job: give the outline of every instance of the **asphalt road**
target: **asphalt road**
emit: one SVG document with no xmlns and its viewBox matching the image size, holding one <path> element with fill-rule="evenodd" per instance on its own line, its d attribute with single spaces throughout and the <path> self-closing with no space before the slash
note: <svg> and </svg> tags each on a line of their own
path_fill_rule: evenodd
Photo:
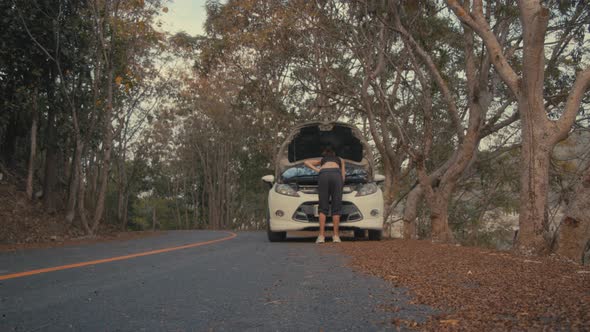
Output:
<svg viewBox="0 0 590 332">
<path fill-rule="evenodd" d="M 405 290 L 392 287 L 379 279 L 353 271 L 346 266 L 346 259 L 333 249 L 336 244 L 316 245 L 310 240 L 293 240 L 282 243 L 269 243 L 262 232 L 243 232 L 228 240 L 183 249 L 103 263 L 0 280 L 0 331 L 244 331 L 290 331 L 395 330 L 394 318 L 422 321 L 433 312 L 427 307 L 411 304 Z M 33 249 L 0 253 L 0 276 L 22 272 L 126 255 L 224 238 L 231 234 L 224 232 L 201 231 L 177 231 L 158 236 L 129 240 L 45 249 Z"/>
</svg>

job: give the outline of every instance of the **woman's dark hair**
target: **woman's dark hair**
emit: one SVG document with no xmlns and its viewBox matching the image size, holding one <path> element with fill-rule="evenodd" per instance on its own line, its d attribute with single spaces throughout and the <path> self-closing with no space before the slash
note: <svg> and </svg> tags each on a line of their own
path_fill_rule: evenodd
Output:
<svg viewBox="0 0 590 332">
<path fill-rule="evenodd" d="M 327 145 L 322 148 L 322 156 L 336 156 L 335 150 L 333 146 L 331 145 Z"/>
</svg>

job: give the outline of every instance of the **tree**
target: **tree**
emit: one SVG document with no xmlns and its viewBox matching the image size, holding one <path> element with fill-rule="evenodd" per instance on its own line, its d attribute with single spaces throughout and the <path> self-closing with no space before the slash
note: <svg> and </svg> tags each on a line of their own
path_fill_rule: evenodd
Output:
<svg viewBox="0 0 590 332">
<path fill-rule="evenodd" d="M 491 56 L 491 61 L 496 71 L 517 101 L 522 130 L 520 196 L 521 205 L 519 219 L 520 228 L 517 241 L 518 250 L 524 252 L 539 252 L 547 249 L 551 235 L 546 214 L 549 188 L 549 166 L 551 153 L 555 144 L 567 136 L 579 110 L 582 99 L 586 91 L 590 86 L 590 67 L 579 71 L 566 99 L 558 104 L 562 110 L 558 120 L 553 120 L 547 113 L 545 89 L 545 47 L 549 23 L 551 19 L 551 11 L 539 0 L 518 0 L 518 8 L 523 40 L 521 71 L 517 72 L 515 63 L 511 63 L 510 50 L 503 49 L 498 36 L 490 27 L 489 18 L 484 15 L 484 7 L 481 0 L 474 0 L 472 5 L 463 6 L 454 0 L 446 0 L 447 4 L 458 19 L 473 30 L 481 39 Z M 552 55 L 549 63 L 555 62 L 568 45 L 569 34 L 579 30 L 580 22 L 587 22 L 590 5 L 585 2 L 578 2 L 575 6 L 585 18 L 580 20 L 579 15 L 569 24 L 577 24 L 578 28 L 565 29 L 558 40 L 557 48 Z"/>
<path fill-rule="evenodd" d="M 368 17 L 374 14 L 374 19 L 358 22 L 360 32 L 356 37 L 355 48 L 351 48 L 363 66 L 361 96 L 372 136 L 383 159 L 384 169 L 394 169 L 390 176 L 396 180 L 395 185 L 400 186 L 399 178 L 416 166 L 420 185 L 412 187 L 406 201 L 404 216 L 406 237 L 411 237 L 419 201 L 424 193 L 431 213 L 432 239 L 450 242 L 453 238 L 448 221 L 448 209 L 454 189 L 467 168 L 473 161 L 481 139 L 515 121 L 517 117 L 513 116 L 503 119 L 510 103 L 498 104 L 494 99 L 499 92 L 489 86 L 489 63 L 484 52 L 478 57 L 483 61 L 477 61 L 474 54 L 476 50 L 469 31 L 464 32 L 463 43 L 454 38 L 456 32 L 447 19 L 437 17 L 438 8 L 432 5 L 414 6 L 393 2 L 387 5 L 377 2 L 354 2 L 358 6 L 353 17 Z M 402 22 L 402 16 L 406 21 L 411 22 L 414 33 L 410 34 Z M 465 105 L 467 112 L 463 115 L 459 115 L 459 105 Z M 435 58 L 436 52 L 445 52 L 448 56 Z M 407 162 L 406 171 L 401 172 L 401 165 Z M 432 172 L 427 172 L 427 165 L 434 168 Z M 455 73 L 465 73 L 465 79 Z M 463 123 L 462 119 L 466 114 L 469 118 Z M 494 109 L 494 113 L 488 115 L 490 108 Z M 384 124 L 390 120 L 391 128 Z M 356 34 L 346 31 L 347 36 Z M 390 196 L 389 204 L 394 202 Z"/>
</svg>

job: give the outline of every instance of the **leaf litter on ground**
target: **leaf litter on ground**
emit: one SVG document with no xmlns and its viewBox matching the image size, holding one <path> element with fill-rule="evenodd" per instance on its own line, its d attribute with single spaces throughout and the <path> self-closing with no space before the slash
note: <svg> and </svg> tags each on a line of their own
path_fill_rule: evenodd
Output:
<svg viewBox="0 0 590 332">
<path fill-rule="evenodd" d="M 433 243 L 429 241 L 411 240 L 385 240 L 380 242 L 368 241 L 345 242 L 337 248 L 349 256 L 351 266 L 360 271 L 381 277 L 395 287 L 405 287 L 409 289 L 415 303 L 426 304 L 441 310 L 442 314 L 435 315 L 424 324 L 402 324 L 411 328 L 436 331 L 445 330 L 513 330 L 517 331 L 544 330 L 589 331 L 590 325 L 590 269 L 570 262 L 562 261 L 552 256 L 530 258 L 507 252 Z M 399 326 L 399 322 L 391 322 Z"/>
</svg>

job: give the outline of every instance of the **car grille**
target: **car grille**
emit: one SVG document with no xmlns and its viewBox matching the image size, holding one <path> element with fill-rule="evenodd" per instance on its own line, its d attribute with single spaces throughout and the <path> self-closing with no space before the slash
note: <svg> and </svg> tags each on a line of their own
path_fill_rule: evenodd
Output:
<svg viewBox="0 0 590 332">
<path fill-rule="evenodd" d="M 318 194 L 318 186 L 311 186 L 299 185 L 298 187 L 298 191 L 299 191 L 306 194 Z M 353 192 L 353 191 L 357 189 L 353 186 L 349 185 L 345 185 L 343 188 L 343 194 L 348 194 Z"/>
<path fill-rule="evenodd" d="M 300 205 L 293 215 L 293 220 L 304 222 L 319 222 L 319 218 L 315 216 L 315 209 L 319 202 L 307 202 Z M 362 214 L 354 204 L 350 202 L 342 202 L 342 206 L 341 221 L 342 223 L 359 221 L 363 219 Z M 332 220 L 331 216 L 327 216 L 327 222 L 331 222 Z"/>
</svg>

